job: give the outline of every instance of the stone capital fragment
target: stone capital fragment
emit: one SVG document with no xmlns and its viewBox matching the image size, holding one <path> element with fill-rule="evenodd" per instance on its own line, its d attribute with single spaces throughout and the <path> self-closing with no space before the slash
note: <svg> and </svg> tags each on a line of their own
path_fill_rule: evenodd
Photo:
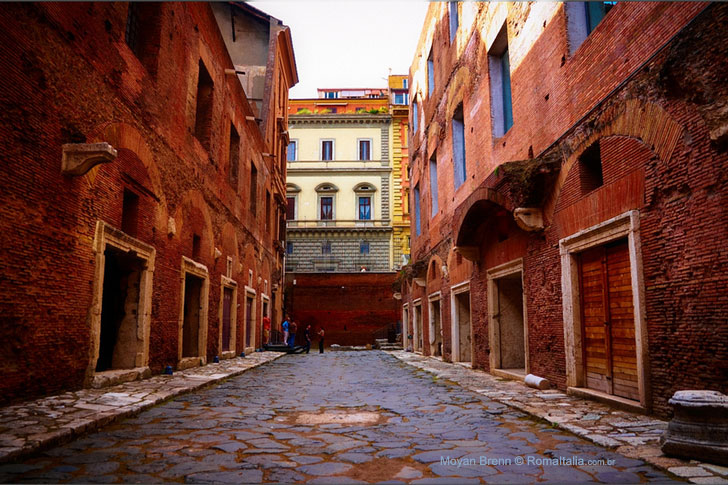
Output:
<svg viewBox="0 0 728 485">
<path fill-rule="evenodd" d="M 90 169 L 99 164 L 112 162 L 118 155 L 117 150 L 113 148 L 110 144 L 104 142 L 102 143 L 84 143 L 64 144 L 62 147 L 62 172 L 64 175 L 77 176 L 84 176 Z"/>
<path fill-rule="evenodd" d="M 698 390 L 677 391 L 669 401 L 674 410 L 674 415 L 662 440 L 662 450 L 665 454 L 715 463 L 728 466 L 728 396 L 716 391 Z"/>
</svg>

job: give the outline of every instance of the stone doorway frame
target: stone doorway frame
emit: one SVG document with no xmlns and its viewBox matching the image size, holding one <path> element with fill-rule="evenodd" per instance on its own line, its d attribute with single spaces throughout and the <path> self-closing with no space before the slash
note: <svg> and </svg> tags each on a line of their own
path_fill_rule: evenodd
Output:
<svg viewBox="0 0 728 485">
<path fill-rule="evenodd" d="M 257 291 L 251 287 L 246 285 L 244 288 L 244 298 L 242 326 L 243 332 L 243 342 L 244 352 L 247 354 L 252 353 L 256 348 L 255 344 L 257 307 Z M 248 298 L 252 299 L 251 311 L 250 346 L 246 346 L 247 332 L 246 334 L 247 321 L 246 323 L 247 316 L 246 311 Z"/>
<path fill-rule="evenodd" d="M 473 323 L 472 316 L 472 305 L 470 299 L 470 280 L 452 286 L 450 291 L 451 303 L 450 307 L 451 311 L 451 340 L 452 362 L 464 362 L 460 360 L 460 323 L 458 315 L 457 304 L 456 297 L 461 294 L 467 292 L 468 296 L 470 315 L 471 353 L 471 362 L 466 362 L 472 365 L 473 353 L 472 343 L 473 341 L 473 332 L 472 327 Z"/>
<path fill-rule="evenodd" d="M 178 313 L 179 311 L 178 326 L 178 370 L 182 370 L 206 364 L 207 360 L 208 307 L 209 305 L 209 274 L 206 266 L 182 255 L 181 271 L 180 273 L 181 285 Z M 202 281 L 202 285 L 200 293 L 200 309 L 198 337 L 198 356 L 188 357 L 183 357 L 183 338 L 184 316 L 185 294 L 186 278 L 187 274 L 200 278 Z"/>
<path fill-rule="evenodd" d="M 489 357 L 490 373 L 502 377 L 522 380 L 530 371 L 528 335 L 527 298 L 524 281 L 523 262 L 522 257 L 487 270 L 487 283 L 489 330 L 490 353 Z M 501 360 L 500 321 L 497 317 L 496 310 L 494 303 L 498 300 L 498 291 L 497 280 L 517 273 L 521 275 L 524 336 L 524 354 L 525 374 L 523 375 L 498 368 Z"/>
<path fill-rule="evenodd" d="M 149 358 L 151 307 L 156 248 L 136 239 L 103 221 L 97 220 L 92 249 L 95 255 L 95 264 L 92 294 L 92 303 L 90 309 L 90 357 L 85 376 L 84 387 L 102 387 L 101 380 L 95 377 L 110 376 L 109 385 L 150 375 Z M 109 245 L 119 250 L 134 254 L 142 261 L 143 270 L 140 276 L 139 289 L 139 300 L 137 310 L 137 338 L 142 341 L 141 351 L 135 356 L 135 368 L 113 370 L 97 373 L 95 371 L 100 352 L 101 319 L 105 269 L 105 252 Z"/>
<path fill-rule="evenodd" d="M 567 391 L 571 394 L 590 397 L 641 412 L 648 411 L 650 407 L 649 378 L 646 366 L 648 354 L 645 294 L 642 265 L 639 210 L 631 210 L 604 222 L 578 232 L 559 241 L 562 270 L 561 284 L 562 289 Z M 628 243 L 634 314 L 639 404 L 632 400 L 586 388 L 582 339 L 579 281 L 577 254 L 587 249 L 627 237 Z"/>
<path fill-rule="evenodd" d="M 413 310 L 412 314 L 413 320 L 413 352 L 418 352 L 422 354 L 424 350 L 424 344 L 421 348 L 419 345 L 420 334 L 418 326 L 418 318 L 421 326 L 422 316 L 422 299 L 418 298 L 412 302 L 413 306 Z M 423 345 L 424 343 L 424 337 L 423 339 Z"/>
<path fill-rule="evenodd" d="M 430 347 L 430 355 L 436 357 L 443 358 L 444 346 L 442 332 L 442 296 L 441 291 L 434 292 L 428 296 L 428 312 L 429 334 L 428 340 Z M 435 326 L 435 313 L 433 309 L 436 302 L 439 303 L 439 333 L 441 348 L 439 357 L 436 352 L 436 349 L 432 347 L 438 341 L 438 334 L 437 329 Z"/>
<path fill-rule="evenodd" d="M 236 356 L 237 319 L 238 295 L 238 285 L 236 281 L 221 274 L 221 283 L 219 309 L 219 329 L 218 346 L 220 359 L 228 359 Z M 226 288 L 232 290 L 232 297 L 230 313 L 230 334 L 229 351 L 223 351 L 223 318 L 224 292 Z"/>
</svg>

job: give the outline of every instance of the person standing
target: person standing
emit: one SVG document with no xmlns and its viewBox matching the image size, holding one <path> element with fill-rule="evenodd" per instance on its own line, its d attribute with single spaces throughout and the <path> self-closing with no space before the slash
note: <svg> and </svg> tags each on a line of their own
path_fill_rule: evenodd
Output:
<svg viewBox="0 0 728 485">
<path fill-rule="evenodd" d="M 266 315 L 263 319 L 264 344 L 266 345 L 270 344 L 271 323 L 271 319 L 267 316 Z"/>
<path fill-rule="evenodd" d="M 324 353 L 324 332 L 325 334 L 323 327 L 321 327 L 318 332 L 319 340 L 319 351 L 320 353 Z"/>
<path fill-rule="evenodd" d="M 283 338 L 283 343 L 288 346 L 289 330 L 289 320 L 290 318 L 287 314 L 282 324 Z"/>
<path fill-rule="evenodd" d="M 312 325 L 308 324 L 305 329 L 305 330 L 304 334 L 306 343 L 305 344 L 305 353 L 308 354 L 310 350 L 311 344 L 311 336 L 310 334 L 311 326 Z"/>
<path fill-rule="evenodd" d="M 297 330 L 297 326 L 296 322 L 292 319 L 290 321 L 289 328 L 289 332 L 290 334 L 289 339 L 288 345 L 292 350 L 295 346 L 295 339 Z"/>
</svg>

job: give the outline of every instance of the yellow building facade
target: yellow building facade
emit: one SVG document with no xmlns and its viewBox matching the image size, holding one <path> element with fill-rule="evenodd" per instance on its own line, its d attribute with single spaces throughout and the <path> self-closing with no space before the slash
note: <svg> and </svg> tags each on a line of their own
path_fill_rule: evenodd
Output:
<svg viewBox="0 0 728 485">
<path fill-rule="evenodd" d="M 286 271 L 291 272 L 354 272 L 365 271 L 388 272 L 396 270 L 407 261 L 409 250 L 409 218 L 404 206 L 406 185 L 402 179 L 407 163 L 406 139 L 407 105 L 393 106 L 391 89 L 367 90 L 329 90 L 319 90 L 320 98 L 291 100 L 289 111 L 289 131 L 290 143 L 288 149 Z"/>
</svg>

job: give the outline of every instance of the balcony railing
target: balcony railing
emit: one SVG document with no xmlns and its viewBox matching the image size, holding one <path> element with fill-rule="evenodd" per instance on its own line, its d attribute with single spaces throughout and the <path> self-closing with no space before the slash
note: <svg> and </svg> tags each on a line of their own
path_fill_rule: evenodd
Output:
<svg viewBox="0 0 728 485">
<path fill-rule="evenodd" d="M 287 220 L 287 228 L 319 228 L 323 227 L 342 228 L 351 228 L 380 227 L 384 228 L 391 227 L 393 221 L 389 220 L 352 220 L 337 219 L 333 220 Z"/>
</svg>

